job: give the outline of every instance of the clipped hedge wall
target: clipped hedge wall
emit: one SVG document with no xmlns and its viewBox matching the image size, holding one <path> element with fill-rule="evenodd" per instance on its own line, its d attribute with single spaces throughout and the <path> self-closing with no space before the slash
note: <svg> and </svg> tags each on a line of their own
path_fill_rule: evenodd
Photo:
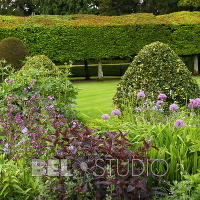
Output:
<svg viewBox="0 0 200 200">
<path fill-rule="evenodd" d="M 161 18 L 159 22 L 150 21 L 149 24 L 145 23 L 126 24 L 130 20 L 134 20 L 134 16 L 130 15 L 130 19 L 128 17 L 124 18 L 124 22 L 120 24 L 109 24 L 109 19 L 105 18 L 107 25 L 104 20 L 101 25 L 96 26 L 92 23 L 88 24 L 76 24 L 73 20 L 60 23 L 49 24 L 50 20 L 44 24 L 39 24 L 31 22 L 31 24 L 15 25 L 10 24 L 10 26 L 5 25 L 0 27 L 0 40 L 4 38 L 14 36 L 22 39 L 25 44 L 29 49 L 32 55 L 43 54 L 47 56 L 55 62 L 65 62 L 69 60 L 77 60 L 122 57 L 127 57 L 138 53 L 144 46 L 153 42 L 158 41 L 169 44 L 172 49 L 179 55 L 189 55 L 200 54 L 200 23 L 190 23 L 182 21 L 176 24 L 168 22 L 163 24 Z M 195 14 L 200 16 L 199 12 Z M 166 20 L 168 16 L 164 16 Z M 79 21 L 83 20 L 83 16 Z M 88 19 L 91 17 L 87 15 Z"/>
</svg>

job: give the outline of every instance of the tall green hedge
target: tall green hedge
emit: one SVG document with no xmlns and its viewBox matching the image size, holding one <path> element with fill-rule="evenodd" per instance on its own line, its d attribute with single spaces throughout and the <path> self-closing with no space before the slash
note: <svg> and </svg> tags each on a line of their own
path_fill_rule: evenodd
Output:
<svg viewBox="0 0 200 200">
<path fill-rule="evenodd" d="M 47 56 L 55 62 L 64 62 L 70 60 L 99 59 L 100 58 L 127 57 L 138 53 L 144 46 L 153 42 L 158 41 L 169 44 L 172 49 L 179 55 L 189 55 L 200 54 L 200 24 L 155 24 L 116 25 L 92 26 L 74 26 L 57 24 L 49 26 L 41 25 L 9 27 L 0 27 L 0 40 L 5 38 L 14 36 L 21 39 L 29 49 L 29 51 L 32 55 L 43 54 Z"/>
</svg>

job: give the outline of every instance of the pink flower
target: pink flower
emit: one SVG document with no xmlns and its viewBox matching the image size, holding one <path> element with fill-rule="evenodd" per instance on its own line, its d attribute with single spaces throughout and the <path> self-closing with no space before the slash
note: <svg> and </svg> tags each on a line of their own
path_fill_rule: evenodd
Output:
<svg viewBox="0 0 200 200">
<path fill-rule="evenodd" d="M 145 95 L 144 91 L 142 91 L 137 94 L 137 98 L 141 99 L 139 98 L 145 98 L 146 95 Z"/>
<path fill-rule="evenodd" d="M 184 121 L 182 120 L 177 120 L 174 124 L 174 126 L 179 127 L 184 127 L 185 125 Z"/>
<path fill-rule="evenodd" d="M 160 93 L 158 97 L 158 99 L 166 99 L 167 97 L 164 93 Z"/>
<path fill-rule="evenodd" d="M 13 80 L 6 80 L 7 83 L 13 83 L 15 81 Z"/>
<path fill-rule="evenodd" d="M 108 114 L 104 114 L 100 117 L 104 120 L 106 120 L 110 119 L 110 116 Z"/>
<path fill-rule="evenodd" d="M 51 100 L 55 100 L 55 98 L 51 96 L 46 97 Z"/>
<path fill-rule="evenodd" d="M 114 116 L 120 116 L 121 115 L 121 111 L 119 109 L 115 109 L 110 113 Z"/>
<path fill-rule="evenodd" d="M 156 103 L 157 106 L 160 106 L 164 104 L 165 103 L 161 100 L 158 100 Z"/>
<path fill-rule="evenodd" d="M 174 104 L 171 104 L 169 108 L 170 111 L 177 111 L 179 109 L 178 105 Z"/>
<path fill-rule="evenodd" d="M 192 108 L 191 109 L 200 107 L 200 98 L 196 98 L 198 99 L 191 99 L 189 105 L 188 103 L 188 108 Z"/>
</svg>

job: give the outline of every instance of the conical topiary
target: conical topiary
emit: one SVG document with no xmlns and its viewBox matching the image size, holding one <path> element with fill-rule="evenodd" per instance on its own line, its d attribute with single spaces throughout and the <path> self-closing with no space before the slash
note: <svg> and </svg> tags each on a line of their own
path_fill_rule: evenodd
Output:
<svg viewBox="0 0 200 200">
<path fill-rule="evenodd" d="M 191 74 L 183 62 L 173 50 L 167 45 L 160 42 L 155 42 L 151 44 L 146 46 L 140 51 L 131 64 L 122 78 L 121 81 L 117 87 L 117 91 L 113 99 L 115 105 L 122 110 L 128 105 L 134 108 L 137 104 L 136 94 L 141 91 L 144 91 L 152 101 L 156 99 L 157 95 L 160 93 L 166 94 L 168 98 L 165 101 L 169 103 L 176 102 L 180 104 L 185 105 L 188 100 L 196 97 L 200 94 L 200 90 L 195 80 L 193 79 Z"/>
<path fill-rule="evenodd" d="M 22 67 L 24 59 L 28 55 L 28 51 L 26 47 L 22 42 L 20 39 L 13 37 L 3 39 L 0 43 L 0 59 L 4 59 L 8 62 L 7 63 L 12 65 L 15 69 L 19 69 Z"/>
</svg>

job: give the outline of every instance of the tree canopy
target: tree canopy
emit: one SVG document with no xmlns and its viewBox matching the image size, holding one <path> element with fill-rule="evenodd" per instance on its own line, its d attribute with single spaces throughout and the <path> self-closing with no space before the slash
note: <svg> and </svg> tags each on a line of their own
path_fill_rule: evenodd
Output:
<svg viewBox="0 0 200 200">
<path fill-rule="evenodd" d="M 3 15 L 11 15 L 24 16 L 31 15 L 34 9 L 34 5 L 32 4 L 32 0 L 14 0 L 16 1 L 10 0 L 1 0 L 0 3 L 0 14 Z"/>
<path fill-rule="evenodd" d="M 34 13 L 38 14 L 59 15 L 76 14 L 80 13 L 85 14 L 115 15 L 120 15 L 133 13 L 140 12 L 144 12 L 153 13 L 157 15 L 160 14 L 165 14 L 182 10 L 199 10 L 200 6 L 200 0 L 14 0 L 0 0 L 0 15 L 14 15 L 25 16 L 30 15 Z"/>
<path fill-rule="evenodd" d="M 129 14 L 137 11 L 137 6 L 139 2 L 138 0 L 99 0 L 99 5 L 100 13 L 104 15 L 116 15 Z"/>
<path fill-rule="evenodd" d="M 200 8 L 200 0 L 180 0 L 178 4 L 180 6 L 189 7 Z"/>
<path fill-rule="evenodd" d="M 40 14 L 44 14 L 61 15 L 68 14 L 87 13 L 92 13 L 95 9 L 96 1 L 88 0 L 48 0 L 42 0 L 44 1 L 38 0 L 32 0 L 32 3 L 35 5 L 36 9 L 35 8 L 36 13 Z"/>
</svg>

